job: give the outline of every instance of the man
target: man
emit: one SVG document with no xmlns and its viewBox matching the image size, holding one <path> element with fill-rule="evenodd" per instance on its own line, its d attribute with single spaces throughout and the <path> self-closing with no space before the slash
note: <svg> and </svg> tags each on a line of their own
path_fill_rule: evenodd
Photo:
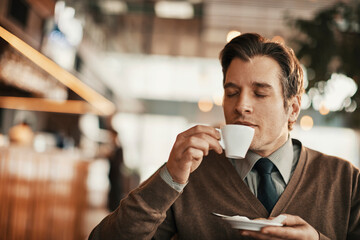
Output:
<svg viewBox="0 0 360 240">
<path fill-rule="evenodd" d="M 292 50 L 278 43 L 269 41 L 256 34 L 244 34 L 231 40 L 221 52 L 220 57 L 223 70 L 224 95 L 223 108 L 227 124 L 236 124 L 247 125 L 255 129 L 255 135 L 245 159 L 238 160 L 226 158 L 218 141 L 221 137 L 215 128 L 207 126 L 196 126 L 178 135 L 166 164 L 149 179 L 122 200 L 118 209 L 107 217 L 93 230 L 90 239 L 170 239 L 174 236 L 178 239 L 360 239 L 360 199 L 359 170 L 346 161 L 305 148 L 300 142 L 289 137 L 289 133 L 299 114 L 303 84 L 302 70 Z M 287 217 L 283 222 L 284 227 L 265 227 L 259 232 L 235 230 L 220 218 L 211 214 L 213 212 L 229 215 L 241 215 L 250 218 L 269 218 L 283 214 Z M 264 162 L 271 166 L 270 179 L 265 181 L 259 166 Z M 263 200 L 263 187 L 271 184 L 272 190 L 270 205 Z"/>
</svg>

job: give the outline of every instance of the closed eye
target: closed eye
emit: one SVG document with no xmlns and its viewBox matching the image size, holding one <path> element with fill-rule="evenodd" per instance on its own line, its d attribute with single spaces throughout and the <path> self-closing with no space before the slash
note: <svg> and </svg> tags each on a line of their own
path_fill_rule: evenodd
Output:
<svg viewBox="0 0 360 240">
<path fill-rule="evenodd" d="M 226 96 L 229 97 L 233 97 L 239 94 L 237 93 L 239 92 L 233 92 L 229 93 L 226 93 Z"/>
<path fill-rule="evenodd" d="M 264 98 L 270 95 L 273 90 L 273 87 L 269 84 L 261 82 L 255 82 L 253 83 L 253 87 L 254 95 L 258 98 Z"/>
<path fill-rule="evenodd" d="M 256 97 L 260 98 L 264 98 L 268 96 L 266 94 L 254 93 Z"/>
</svg>

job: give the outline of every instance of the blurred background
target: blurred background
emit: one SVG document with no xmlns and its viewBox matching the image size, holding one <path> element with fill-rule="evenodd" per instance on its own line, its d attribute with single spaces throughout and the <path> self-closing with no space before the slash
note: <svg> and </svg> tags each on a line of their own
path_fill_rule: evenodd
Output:
<svg viewBox="0 0 360 240">
<path fill-rule="evenodd" d="M 222 105 L 223 92 L 221 67 L 218 58 L 219 52 L 230 39 L 242 33 L 257 32 L 274 41 L 283 42 L 293 48 L 303 67 L 306 90 L 302 98 L 302 110 L 291 136 L 301 140 L 305 146 L 344 158 L 359 167 L 360 94 L 358 88 L 360 77 L 360 4 L 358 0 L 110 0 L 0 0 L 0 239 L 86 239 L 92 228 L 105 216 L 116 207 L 120 199 L 165 163 L 177 134 L 196 124 L 219 125 L 224 124 Z"/>
</svg>

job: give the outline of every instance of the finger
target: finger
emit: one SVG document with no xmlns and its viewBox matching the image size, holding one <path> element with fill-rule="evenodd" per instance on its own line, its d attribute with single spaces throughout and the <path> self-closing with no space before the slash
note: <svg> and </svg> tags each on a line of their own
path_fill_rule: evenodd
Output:
<svg viewBox="0 0 360 240">
<path fill-rule="evenodd" d="M 299 229 L 294 228 L 290 227 L 266 227 L 261 230 L 261 233 L 282 239 L 299 239 Z M 300 231 L 302 231 L 301 229 Z"/>
<path fill-rule="evenodd" d="M 202 160 L 203 156 L 203 151 L 195 148 L 189 148 L 184 152 L 183 156 L 185 160 L 186 159 L 188 161 L 198 161 Z"/>
<path fill-rule="evenodd" d="M 318 236 L 318 234 L 316 230 L 304 220 L 300 217 L 286 214 L 287 219 L 283 221 L 284 226 L 282 227 L 266 227 L 261 230 L 262 233 L 269 234 L 273 236 L 274 236 L 287 239 L 303 239 L 305 235 L 306 236 L 313 238 L 317 236 Z"/>
<path fill-rule="evenodd" d="M 286 216 L 286 219 L 281 223 L 285 226 L 291 226 L 302 225 L 306 224 L 306 221 L 301 218 L 301 217 L 288 214 L 281 214 Z"/>
<path fill-rule="evenodd" d="M 183 154 L 184 153 L 190 148 L 192 148 L 200 150 L 203 152 L 203 155 L 207 155 L 209 151 L 209 146 L 210 148 L 209 141 L 211 140 L 207 139 L 211 137 L 207 137 L 201 136 L 201 137 L 197 135 L 194 135 L 190 137 L 180 146 L 183 150 Z"/>
<path fill-rule="evenodd" d="M 289 236 L 293 236 L 294 234 L 294 229 L 295 231 L 297 230 L 292 227 L 298 226 L 303 224 L 303 220 L 299 217 L 287 214 L 281 214 L 286 216 L 286 219 L 282 221 L 283 227 L 279 227 L 271 226 L 265 227 L 261 229 L 261 233 L 273 235 L 272 236 L 280 237 Z"/>
<path fill-rule="evenodd" d="M 221 154 L 223 150 L 218 140 L 213 137 L 209 135 L 204 133 L 200 133 L 200 134 L 195 135 L 202 139 L 206 141 L 209 144 L 208 149 L 209 150 L 214 150 L 219 154 Z M 206 155 L 209 153 L 207 152 L 205 155 Z"/>
<path fill-rule="evenodd" d="M 286 218 L 282 223 L 283 223 L 284 227 L 274 227 L 270 226 L 262 228 L 261 231 L 257 232 L 251 232 L 247 233 L 247 232 L 244 234 L 249 234 L 249 236 L 259 239 L 277 239 L 292 238 L 296 238 L 297 236 L 297 229 L 290 227 L 291 226 L 297 226 L 302 225 L 304 222 L 307 223 L 299 217 L 291 215 L 285 214 Z"/>
<path fill-rule="evenodd" d="M 199 125 L 195 126 L 182 133 L 183 138 L 184 137 L 188 137 L 192 135 L 201 133 L 205 133 L 209 135 L 218 140 L 220 140 L 221 136 L 219 132 L 213 127 L 202 125 Z"/>
<path fill-rule="evenodd" d="M 188 150 L 184 152 L 184 153 L 181 157 L 176 165 L 176 169 L 187 172 L 191 173 L 193 171 L 199 166 L 203 157 L 203 152 L 200 150 L 192 148 L 189 148 Z M 179 180 L 174 173 L 174 171 L 172 175 L 171 172 L 171 167 L 168 167 L 168 170 L 172 176 L 175 179 L 180 183 Z"/>
<path fill-rule="evenodd" d="M 203 152 L 200 150 L 192 148 L 189 148 L 184 154 L 184 158 L 187 163 L 183 165 L 189 168 L 188 169 L 190 172 L 191 173 L 196 169 L 198 168 L 202 161 L 203 157 Z"/>
<path fill-rule="evenodd" d="M 178 135 L 178 136 L 174 145 L 175 148 L 180 145 L 184 143 L 189 141 L 189 138 L 193 137 L 197 137 L 196 136 L 205 140 L 209 143 L 210 147 L 206 147 L 206 149 L 202 148 L 204 151 L 204 155 L 207 155 L 209 149 L 214 150 L 219 154 L 221 154 L 223 150 L 218 140 L 220 140 L 221 136 L 219 132 L 214 128 L 208 126 L 198 125 Z M 186 147 L 191 147 L 193 146 L 191 145 L 190 145 Z M 197 145 L 195 145 L 192 147 L 197 147 Z M 182 148 L 184 149 L 184 145 Z M 192 141 L 195 139 L 191 140 Z"/>
<path fill-rule="evenodd" d="M 268 235 L 270 234 L 265 234 L 261 232 L 257 231 L 251 231 L 245 230 L 240 232 L 240 234 L 243 236 L 251 237 L 255 239 L 258 239 L 263 240 L 261 239 L 268 240 L 280 240 L 283 238 L 277 238 L 279 237 Z"/>
<path fill-rule="evenodd" d="M 199 134 L 192 135 L 187 138 L 183 141 L 182 142 L 179 146 L 180 150 L 182 148 L 184 153 L 188 148 L 195 148 L 203 151 L 203 155 L 208 155 L 209 151 L 210 150 L 214 150 L 221 155 L 222 151 L 222 150 L 221 146 L 217 140 L 211 136 L 205 133 L 197 133 Z"/>
</svg>

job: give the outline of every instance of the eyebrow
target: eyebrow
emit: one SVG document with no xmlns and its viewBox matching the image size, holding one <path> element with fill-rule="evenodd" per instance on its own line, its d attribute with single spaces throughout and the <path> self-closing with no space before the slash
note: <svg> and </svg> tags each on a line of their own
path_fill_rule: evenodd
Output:
<svg viewBox="0 0 360 240">
<path fill-rule="evenodd" d="M 255 82 L 251 84 L 253 85 L 253 86 L 257 88 L 272 89 L 273 87 L 273 86 L 267 83 L 257 82 Z"/>
<path fill-rule="evenodd" d="M 252 86 L 255 88 L 272 89 L 273 87 L 273 86 L 267 83 L 259 82 L 254 82 L 253 81 Z M 229 82 L 224 85 L 224 89 L 231 88 L 240 88 L 239 86 L 234 83 L 230 82 Z"/>
<path fill-rule="evenodd" d="M 224 89 L 233 87 L 234 88 L 239 88 L 239 86 L 231 82 L 228 82 L 230 83 L 226 83 L 224 86 Z"/>
</svg>

